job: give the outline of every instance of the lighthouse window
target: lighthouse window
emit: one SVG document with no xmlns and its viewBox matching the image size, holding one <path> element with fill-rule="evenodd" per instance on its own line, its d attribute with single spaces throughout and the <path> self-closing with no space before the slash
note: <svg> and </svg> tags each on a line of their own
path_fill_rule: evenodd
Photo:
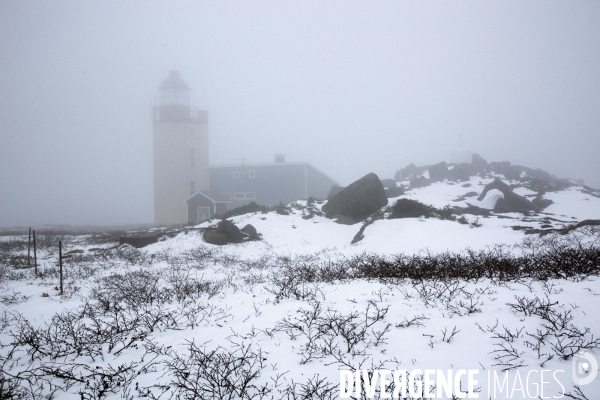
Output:
<svg viewBox="0 0 600 400">
<path fill-rule="evenodd" d="M 194 194 L 196 191 L 195 185 L 195 181 L 190 181 L 190 196 Z"/>
<path fill-rule="evenodd" d="M 190 127 L 189 130 L 189 135 L 193 137 L 195 133 L 193 128 Z"/>
<path fill-rule="evenodd" d="M 195 149 L 191 148 L 189 152 L 189 168 L 195 168 Z"/>
</svg>

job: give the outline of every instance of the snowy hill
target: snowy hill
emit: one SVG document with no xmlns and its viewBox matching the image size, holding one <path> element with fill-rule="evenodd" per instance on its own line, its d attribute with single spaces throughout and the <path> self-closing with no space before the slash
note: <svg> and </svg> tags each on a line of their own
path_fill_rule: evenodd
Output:
<svg viewBox="0 0 600 400">
<path fill-rule="evenodd" d="M 578 399 L 595 398 L 600 391 L 600 377 L 588 384 L 573 380 L 572 370 L 578 351 L 588 352 L 587 357 L 600 357 L 600 314 L 597 306 L 600 293 L 600 227 L 592 225 L 566 231 L 581 221 L 600 219 L 600 197 L 585 187 L 574 184 L 543 193 L 553 203 L 540 212 L 497 213 L 492 210 L 501 193 L 489 192 L 483 200 L 476 199 L 498 174 L 458 181 L 444 180 L 410 190 L 410 179 L 398 183 L 408 188 L 402 196 L 389 199 L 389 208 L 400 198 L 416 200 L 442 210 L 445 206 L 488 210 L 484 215 L 463 214 L 464 218 L 393 218 L 386 207 L 364 224 L 343 225 L 318 213 L 323 203 L 294 202 L 282 212 L 251 213 L 229 218 L 238 228 L 251 223 L 262 236 L 262 240 L 216 246 L 203 241 L 203 230 L 217 225 L 217 220 L 170 230 L 155 229 L 161 240 L 142 249 L 116 245 L 117 238 L 109 235 L 55 236 L 38 237 L 38 275 L 26 265 L 27 236 L 1 237 L 0 259 L 3 309 L 0 334 L 2 365 L 1 397 L 44 398 L 190 398 L 298 399 L 340 398 L 340 370 L 365 370 L 377 388 L 370 397 L 370 381 L 360 386 L 358 398 L 379 398 L 380 370 L 391 370 L 387 379 L 393 382 L 394 371 L 406 370 L 414 386 L 402 398 L 422 398 L 429 369 L 459 375 L 459 384 L 433 398 L 456 398 L 471 385 L 480 398 L 547 398 L 564 394 Z M 520 197 L 533 198 L 538 192 L 500 175 Z M 60 296 L 57 240 L 64 245 L 64 294 Z M 363 240 L 350 244 L 363 225 Z M 432 375 L 436 388 L 443 389 L 438 373 Z"/>
</svg>

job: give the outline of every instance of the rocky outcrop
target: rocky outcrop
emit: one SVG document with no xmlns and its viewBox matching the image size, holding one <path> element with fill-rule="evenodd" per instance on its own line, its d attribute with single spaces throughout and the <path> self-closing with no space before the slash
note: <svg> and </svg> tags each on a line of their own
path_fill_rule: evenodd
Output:
<svg viewBox="0 0 600 400">
<path fill-rule="evenodd" d="M 536 211 L 542 210 L 537 207 L 529 200 L 519 195 L 515 194 L 509 186 L 499 179 L 495 179 L 494 181 L 485 186 L 483 191 L 477 200 L 482 201 L 490 190 L 496 189 L 503 193 L 504 197 L 497 200 L 497 201 L 494 207 L 494 211 L 499 212 L 513 212 Z"/>
<path fill-rule="evenodd" d="M 330 218 L 335 218 L 341 216 L 356 222 L 361 221 L 388 204 L 384 187 L 376 174 L 371 173 L 354 182 L 334 196 L 322 207 L 322 211 Z"/>
<path fill-rule="evenodd" d="M 421 174 L 429 168 L 428 166 L 424 166 L 418 167 L 412 163 L 407 166 L 397 171 L 394 178 L 397 181 L 402 181 L 407 179 L 411 177 L 415 177 Z"/>
<path fill-rule="evenodd" d="M 475 176 L 479 174 L 477 167 L 469 164 L 457 164 L 459 165 L 454 165 L 454 167 L 448 171 L 448 179 L 455 181 L 468 181 L 471 176 Z"/>
<path fill-rule="evenodd" d="M 449 178 L 448 164 L 445 162 L 440 162 L 440 163 L 432 165 L 428 168 L 429 174 L 429 178 L 431 182 L 440 182 Z"/>
<path fill-rule="evenodd" d="M 485 177 L 502 175 L 506 179 L 518 181 L 525 187 L 536 192 L 559 191 L 574 185 L 583 185 L 583 181 L 570 179 L 560 179 L 541 169 L 525 167 L 520 165 L 514 165 L 507 161 L 489 163 L 477 153 L 473 153 L 471 163 L 448 164 L 444 162 L 431 165 L 417 166 L 412 163 L 396 172 L 395 181 L 410 181 L 410 188 L 421 188 L 429 185 L 434 182 L 440 182 L 445 180 L 457 182 L 469 181 L 473 176 Z M 424 174 L 428 170 L 428 175 Z"/>
</svg>

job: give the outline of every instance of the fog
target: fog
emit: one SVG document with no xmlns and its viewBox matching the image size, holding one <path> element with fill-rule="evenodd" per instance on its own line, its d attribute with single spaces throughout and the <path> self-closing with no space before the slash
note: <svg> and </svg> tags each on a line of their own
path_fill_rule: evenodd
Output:
<svg viewBox="0 0 600 400">
<path fill-rule="evenodd" d="M 589 186 L 600 187 L 600 8 L 598 1 L 381 1 L 223 2 L 161 1 L 44 2 L 0 0 L 0 227 L 51 224 L 110 224 L 151 223 L 153 218 L 152 143 L 151 105 L 157 101 L 159 83 L 175 68 L 191 88 L 191 103 L 209 112 L 210 163 L 273 162 L 273 154 L 285 154 L 287 161 L 308 161 L 345 185 L 372 171 L 386 179 L 411 162 L 422 164 L 448 160 L 449 151 L 459 149 L 477 152 L 489 161 L 504 161 L 545 170 L 560 177 L 583 178 Z"/>
</svg>

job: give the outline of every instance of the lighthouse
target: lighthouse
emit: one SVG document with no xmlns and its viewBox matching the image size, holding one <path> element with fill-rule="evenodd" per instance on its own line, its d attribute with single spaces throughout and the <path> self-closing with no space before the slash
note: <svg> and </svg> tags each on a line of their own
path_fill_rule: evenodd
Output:
<svg viewBox="0 0 600 400">
<path fill-rule="evenodd" d="M 170 225 L 188 223 L 188 217 L 186 199 L 198 191 L 208 190 L 209 184 L 208 121 L 207 111 L 202 111 L 190 105 L 190 87 L 180 76 L 179 71 L 170 71 L 169 76 L 159 85 L 159 104 L 152 107 L 153 133 L 154 212 L 154 225 Z"/>
</svg>

